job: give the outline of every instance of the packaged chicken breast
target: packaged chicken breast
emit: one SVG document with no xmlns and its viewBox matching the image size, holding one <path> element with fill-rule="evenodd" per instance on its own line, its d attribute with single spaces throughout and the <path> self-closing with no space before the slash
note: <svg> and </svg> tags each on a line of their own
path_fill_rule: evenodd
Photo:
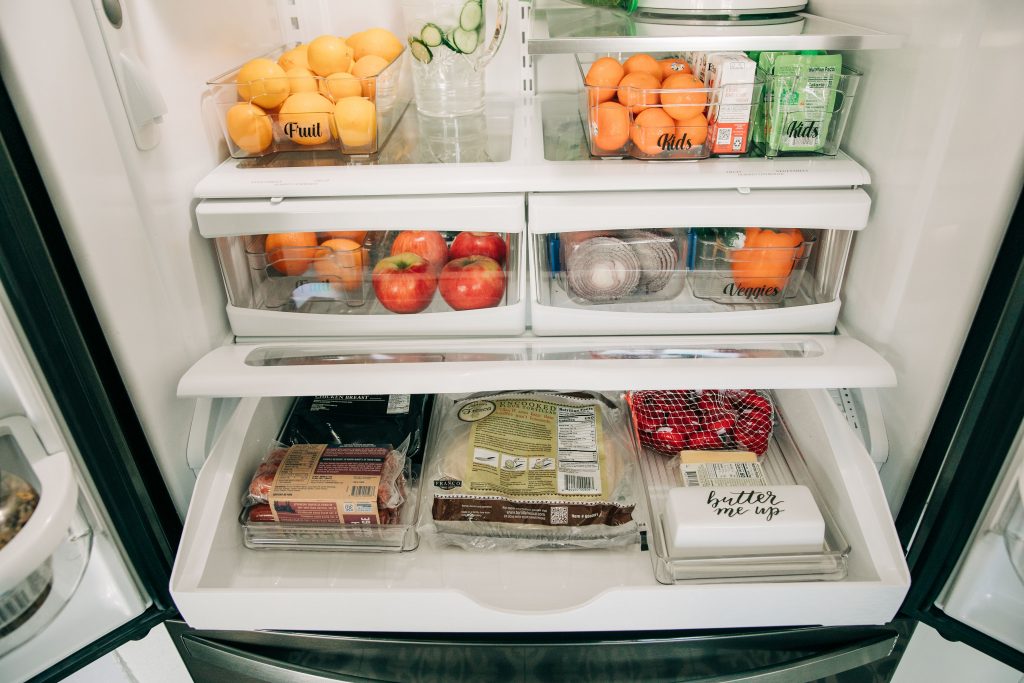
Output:
<svg viewBox="0 0 1024 683">
<path fill-rule="evenodd" d="M 430 427 L 430 444 L 424 466 L 421 530 L 434 533 L 440 540 L 470 549 L 597 548 L 628 546 L 639 542 L 638 524 L 633 515 L 639 485 L 635 467 L 637 450 L 627 409 L 620 397 L 598 393 L 511 392 L 437 397 Z"/>
</svg>

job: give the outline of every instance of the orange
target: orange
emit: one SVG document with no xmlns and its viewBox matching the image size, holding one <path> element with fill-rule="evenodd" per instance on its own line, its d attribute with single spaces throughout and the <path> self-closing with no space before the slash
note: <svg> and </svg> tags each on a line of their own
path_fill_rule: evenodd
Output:
<svg viewBox="0 0 1024 683">
<path fill-rule="evenodd" d="M 628 107 L 636 114 L 647 108 L 658 104 L 660 100 L 659 92 L 655 92 L 661 85 L 660 80 L 647 72 L 634 72 L 624 76 L 620 82 L 617 93 L 619 102 Z"/>
<path fill-rule="evenodd" d="M 613 58 L 603 57 L 595 61 L 590 67 L 585 78 L 586 85 L 593 86 L 590 90 L 590 102 L 591 106 L 613 99 L 616 93 L 615 89 L 625 74 L 623 66 Z"/>
<path fill-rule="evenodd" d="M 226 114 L 226 127 L 230 138 L 239 148 L 250 154 L 259 154 L 268 148 L 273 140 L 273 134 L 271 120 L 260 107 L 247 102 L 233 105 Z"/>
<path fill-rule="evenodd" d="M 593 142 L 595 146 L 604 151 L 616 151 L 621 149 L 629 139 L 629 116 L 626 108 L 616 102 L 604 102 L 591 109 L 591 115 L 596 117 L 596 131 L 593 136 Z"/>
<path fill-rule="evenodd" d="M 334 108 L 333 122 L 339 138 L 347 149 L 373 147 L 376 136 L 376 109 L 374 103 L 362 97 L 347 97 L 338 101 Z"/>
<path fill-rule="evenodd" d="M 354 51 L 353 58 L 356 62 L 368 55 L 373 55 L 384 59 L 387 64 L 393 61 L 402 53 L 403 43 L 391 32 L 383 28 L 372 28 L 349 36 L 348 44 Z"/>
<path fill-rule="evenodd" d="M 309 43 L 307 57 L 310 69 L 319 76 L 326 76 L 333 73 L 348 71 L 353 58 L 351 49 L 342 38 L 331 35 L 321 35 Z"/>
<path fill-rule="evenodd" d="M 278 117 L 282 132 L 293 142 L 303 145 L 316 145 L 326 143 L 332 139 L 331 114 L 335 106 L 331 101 L 316 92 L 304 92 L 292 95 L 282 104 Z"/>
<path fill-rule="evenodd" d="M 352 68 L 351 75 L 356 78 L 361 80 L 362 97 L 373 99 L 375 95 L 376 77 L 382 70 L 388 66 L 388 61 L 381 57 L 371 54 L 369 54 L 356 61 Z"/>
<path fill-rule="evenodd" d="M 702 113 L 684 121 L 678 121 L 675 133 L 678 139 L 685 142 L 689 142 L 692 147 L 698 147 L 704 144 L 708 136 L 708 121 Z"/>
<path fill-rule="evenodd" d="M 691 74 L 677 74 L 666 79 L 662 85 L 665 90 L 669 90 L 673 92 L 661 92 L 661 101 L 664 106 L 665 112 L 677 120 L 683 121 L 702 113 L 707 103 L 707 92 L 703 90 L 704 86 L 702 82 Z"/>
<path fill-rule="evenodd" d="M 308 45 L 302 44 L 285 52 L 278 58 L 277 62 L 286 72 L 295 67 L 299 67 L 309 69 L 308 57 L 307 56 Z"/>
<path fill-rule="evenodd" d="M 691 67 L 681 58 L 669 58 L 658 61 L 661 69 L 661 77 L 663 80 L 675 75 L 692 73 Z"/>
<path fill-rule="evenodd" d="M 364 230 L 357 230 L 353 231 L 326 231 L 318 232 L 318 238 L 322 240 L 339 239 L 347 239 L 362 244 L 368 231 Z"/>
<path fill-rule="evenodd" d="M 308 269 L 311 262 L 316 255 L 317 241 L 316 234 L 312 232 L 270 233 L 265 238 L 265 251 L 268 264 L 282 274 L 292 276 L 300 275 Z"/>
<path fill-rule="evenodd" d="M 361 96 L 362 92 L 362 87 L 360 81 L 354 77 L 351 73 L 343 72 L 328 75 L 320 84 L 321 93 L 337 101 L 346 97 Z"/>
<path fill-rule="evenodd" d="M 318 88 L 317 80 L 312 73 L 312 72 L 305 68 L 296 66 L 286 71 L 286 75 L 289 81 L 290 89 L 291 93 L 317 92 Z"/>
<path fill-rule="evenodd" d="M 361 244 L 350 239 L 342 238 L 335 238 L 324 242 L 313 265 L 315 270 L 320 276 L 331 280 L 333 285 L 337 288 L 351 291 L 359 289 L 363 281 L 363 254 Z"/>
<path fill-rule="evenodd" d="M 290 95 L 289 83 L 284 70 L 276 63 L 268 59 L 259 58 L 247 62 L 239 71 L 236 78 L 236 85 L 240 99 L 247 102 L 251 102 L 264 109 L 272 109 L 277 107 Z"/>
<path fill-rule="evenodd" d="M 637 54 L 628 58 L 623 65 L 626 74 L 637 72 L 646 72 L 657 78 L 660 82 L 663 76 L 662 67 L 654 58 L 646 54 Z"/>
<path fill-rule="evenodd" d="M 668 145 L 670 136 L 674 133 L 676 123 L 674 119 L 659 108 L 649 108 L 637 115 L 630 129 L 630 137 L 637 148 L 646 155 L 657 155 L 665 151 L 663 145 Z"/>
</svg>

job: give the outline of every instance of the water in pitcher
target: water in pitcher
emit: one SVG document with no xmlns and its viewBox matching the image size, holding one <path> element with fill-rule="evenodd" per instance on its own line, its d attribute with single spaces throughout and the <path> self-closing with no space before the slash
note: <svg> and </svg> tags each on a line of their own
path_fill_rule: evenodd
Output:
<svg viewBox="0 0 1024 683">
<path fill-rule="evenodd" d="M 444 117 L 480 113 L 484 108 L 484 68 L 499 46 L 504 29 L 507 6 L 503 0 L 498 3 L 499 19 L 491 36 L 486 32 L 485 3 L 481 0 L 404 0 L 402 4 L 412 59 L 415 97 L 418 110 L 422 115 Z"/>
</svg>

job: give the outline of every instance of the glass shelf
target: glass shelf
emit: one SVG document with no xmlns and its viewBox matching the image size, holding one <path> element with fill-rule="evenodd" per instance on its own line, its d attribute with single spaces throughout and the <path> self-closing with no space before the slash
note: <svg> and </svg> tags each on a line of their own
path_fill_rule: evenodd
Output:
<svg viewBox="0 0 1024 683">
<path fill-rule="evenodd" d="M 678 16 L 628 15 L 624 13 L 575 6 L 558 0 L 546 0 L 537 3 L 533 12 L 528 49 L 532 55 L 552 54 L 614 52 L 648 52 L 686 50 L 854 50 L 899 48 L 903 42 L 902 36 L 887 34 L 870 29 L 805 13 L 757 15 L 753 17 L 714 21 L 702 21 Z"/>
</svg>

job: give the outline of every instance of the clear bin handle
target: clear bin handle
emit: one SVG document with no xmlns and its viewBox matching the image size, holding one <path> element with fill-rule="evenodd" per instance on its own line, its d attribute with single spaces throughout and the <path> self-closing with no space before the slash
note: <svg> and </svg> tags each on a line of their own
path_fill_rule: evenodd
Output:
<svg viewBox="0 0 1024 683">
<path fill-rule="evenodd" d="M 69 456 L 63 451 L 50 455 L 46 453 L 27 418 L 16 416 L 0 420 L 0 435 L 10 434 L 32 467 L 40 485 L 40 497 L 36 508 L 26 524 L 9 543 L 0 550 L 0 595 L 15 588 L 50 557 L 65 538 L 76 508 L 78 488 Z"/>
</svg>

